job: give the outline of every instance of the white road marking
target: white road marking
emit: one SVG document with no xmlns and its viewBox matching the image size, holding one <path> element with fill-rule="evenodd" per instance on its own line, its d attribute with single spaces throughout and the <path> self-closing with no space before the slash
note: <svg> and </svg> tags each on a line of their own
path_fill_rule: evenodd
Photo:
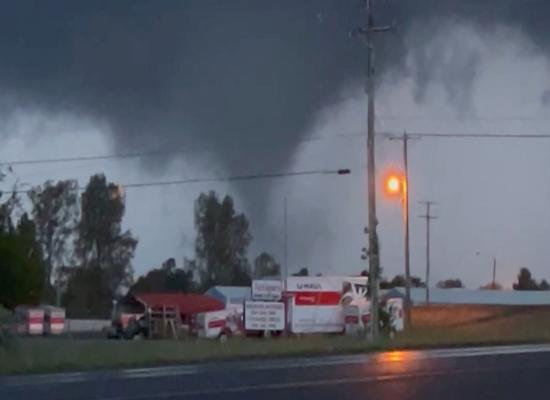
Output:
<svg viewBox="0 0 550 400">
<path fill-rule="evenodd" d="M 241 393 L 253 391 L 292 389 L 314 387 L 333 386 L 345 384 L 353 384 L 391 381 L 437 377 L 446 375 L 477 374 L 511 370 L 504 368 L 487 368 L 479 369 L 463 369 L 439 371 L 389 374 L 368 376 L 336 378 L 332 379 L 312 380 L 252 385 L 243 385 L 241 386 L 210 388 L 165 392 L 128 396 L 104 397 L 96 400 L 150 400 L 167 399 L 218 394 L 235 393 Z"/>
<path fill-rule="evenodd" d="M 196 366 L 178 366 L 176 367 L 163 367 L 153 368 L 131 369 L 122 370 L 117 372 L 117 375 L 124 379 L 131 379 L 146 378 L 168 376 L 191 375 L 199 373 L 199 368 Z"/>
<path fill-rule="evenodd" d="M 79 372 L 76 373 L 48 374 L 24 376 L 10 377 L 3 379 L 0 378 L 0 384 L 5 385 L 15 386 L 38 385 L 66 383 L 71 383 L 89 381 L 90 379 L 87 373 Z"/>
<path fill-rule="evenodd" d="M 84 382 L 88 381 L 107 380 L 142 379 L 160 377 L 191 375 L 209 372 L 215 372 L 220 365 L 204 364 L 167 367 L 128 369 L 114 371 L 110 374 L 103 373 L 85 372 L 23 376 L 0 378 L 0 384 L 12 386 L 43 385 Z M 226 361 L 221 365 L 234 371 L 264 370 L 293 369 L 315 367 L 372 363 L 389 363 L 394 362 L 391 355 L 397 351 L 380 352 L 367 355 L 352 355 L 270 360 L 235 362 Z M 505 355 L 539 353 L 550 353 L 550 345 L 546 344 L 536 345 L 502 346 L 416 351 L 402 350 L 408 361 L 431 359 L 477 357 L 491 355 Z"/>
</svg>

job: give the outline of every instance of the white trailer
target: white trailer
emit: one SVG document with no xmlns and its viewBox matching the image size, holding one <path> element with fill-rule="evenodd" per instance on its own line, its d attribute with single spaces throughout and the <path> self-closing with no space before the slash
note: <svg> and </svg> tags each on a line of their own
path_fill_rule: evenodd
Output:
<svg viewBox="0 0 550 400">
<path fill-rule="evenodd" d="M 345 329 L 345 306 L 352 305 L 356 306 L 358 315 L 364 322 L 368 317 L 369 303 L 366 298 L 366 292 L 368 281 L 368 277 L 289 277 L 286 281 L 284 296 L 287 308 L 287 329 L 292 333 L 343 333 Z"/>
<path fill-rule="evenodd" d="M 232 336 L 242 335 L 244 331 L 242 319 L 242 315 L 233 309 L 223 309 L 225 310 L 205 312 L 197 314 L 193 329 L 197 337 L 210 339 L 217 338 L 224 340 Z"/>
</svg>

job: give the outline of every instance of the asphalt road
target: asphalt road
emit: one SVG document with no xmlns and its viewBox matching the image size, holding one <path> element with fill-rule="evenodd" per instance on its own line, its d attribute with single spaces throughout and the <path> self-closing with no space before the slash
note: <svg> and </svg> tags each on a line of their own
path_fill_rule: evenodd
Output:
<svg viewBox="0 0 550 400">
<path fill-rule="evenodd" d="M 313 399 L 317 400 L 372 399 L 464 400 L 469 399 L 550 399 L 550 346 L 520 346 L 515 347 L 413 352 L 394 352 L 368 356 L 350 356 L 209 364 L 149 369 L 124 370 L 95 373 L 82 373 L 0 378 L 0 399 L 97 400 L 170 400 L 184 399 L 265 400 Z"/>
</svg>

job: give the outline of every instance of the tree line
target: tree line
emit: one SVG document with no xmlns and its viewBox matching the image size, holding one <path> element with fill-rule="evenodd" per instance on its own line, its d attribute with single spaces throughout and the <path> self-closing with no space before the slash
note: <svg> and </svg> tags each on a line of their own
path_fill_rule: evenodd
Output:
<svg viewBox="0 0 550 400">
<path fill-rule="evenodd" d="M 123 188 L 107 180 L 102 173 L 91 177 L 81 194 L 76 180 L 49 181 L 30 190 L 24 195 L 13 190 L 0 205 L 0 304 L 10 308 L 20 304 L 59 303 L 65 307 L 69 316 L 82 318 L 93 317 L 108 317 L 114 301 L 128 290 L 143 292 L 188 292 L 203 291 L 214 285 L 249 286 L 253 278 L 280 276 L 281 268 L 273 256 L 265 252 L 257 256 L 251 265 L 248 259 L 248 248 L 252 240 L 249 223 L 245 215 L 236 211 L 231 196 L 220 197 L 213 191 L 201 194 L 195 202 L 194 221 L 196 231 L 195 258 L 184 260 L 183 267 L 178 267 L 172 257 L 134 282 L 132 263 L 139 239 L 130 231 L 122 229 L 125 212 L 125 197 Z"/>
<path fill-rule="evenodd" d="M 128 230 L 122 230 L 122 222 L 125 212 L 125 196 L 121 186 L 108 182 L 103 173 L 92 176 L 81 194 L 76 180 L 67 180 L 56 182 L 48 181 L 28 191 L 26 199 L 14 190 L 0 207 L 0 303 L 11 309 L 19 304 L 55 303 L 60 302 L 67 306 L 69 313 L 74 312 L 83 316 L 94 316 L 112 304 L 112 300 L 126 287 L 132 283 L 133 275 L 132 262 L 138 242 L 137 238 Z M 63 294 L 54 282 L 63 282 Z M 25 212 L 25 202 L 29 205 L 30 210 Z"/>
<path fill-rule="evenodd" d="M 247 217 L 236 211 L 233 199 L 228 195 L 221 197 L 214 191 L 200 194 L 194 204 L 194 224 L 196 232 L 194 257 L 183 259 L 183 265 L 178 267 L 175 259 L 170 258 L 135 281 L 132 263 L 138 243 L 137 237 L 129 230 L 122 229 L 126 207 L 123 187 L 107 180 L 104 174 L 92 175 L 81 194 L 76 180 L 50 181 L 33 188 L 25 196 L 15 191 L 10 192 L 0 204 L 0 304 L 12 308 L 19 304 L 59 303 L 67 308 L 68 315 L 74 317 L 108 317 L 114 300 L 129 290 L 136 292 L 201 292 L 215 285 L 232 286 L 249 286 L 254 278 L 281 277 L 281 266 L 271 254 L 262 251 L 251 263 L 248 257 L 248 248 L 253 239 Z M 521 268 L 514 290 L 550 290 L 547 280 L 536 281 L 527 268 Z M 404 275 L 397 275 L 391 280 L 381 279 L 381 289 L 406 286 Z M 461 279 L 448 279 L 437 283 L 440 288 L 464 288 Z M 418 277 L 411 277 L 411 287 L 425 287 L 425 283 Z M 308 268 L 300 268 L 292 276 L 310 276 Z M 491 283 L 480 289 L 502 289 L 498 283 Z"/>
</svg>

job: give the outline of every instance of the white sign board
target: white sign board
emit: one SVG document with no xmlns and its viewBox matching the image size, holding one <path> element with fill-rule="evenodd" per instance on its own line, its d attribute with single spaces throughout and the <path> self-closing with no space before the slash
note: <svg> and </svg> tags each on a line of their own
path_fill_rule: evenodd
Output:
<svg viewBox="0 0 550 400">
<path fill-rule="evenodd" d="M 256 300 L 268 300 L 276 301 L 281 299 L 282 295 L 282 282 L 279 280 L 254 280 L 252 283 L 252 298 Z"/>
<path fill-rule="evenodd" d="M 283 303 L 273 302 L 251 301 L 247 301 L 245 304 L 245 330 L 278 331 L 282 331 L 285 327 L 285 311 Z"/>
</svg>

